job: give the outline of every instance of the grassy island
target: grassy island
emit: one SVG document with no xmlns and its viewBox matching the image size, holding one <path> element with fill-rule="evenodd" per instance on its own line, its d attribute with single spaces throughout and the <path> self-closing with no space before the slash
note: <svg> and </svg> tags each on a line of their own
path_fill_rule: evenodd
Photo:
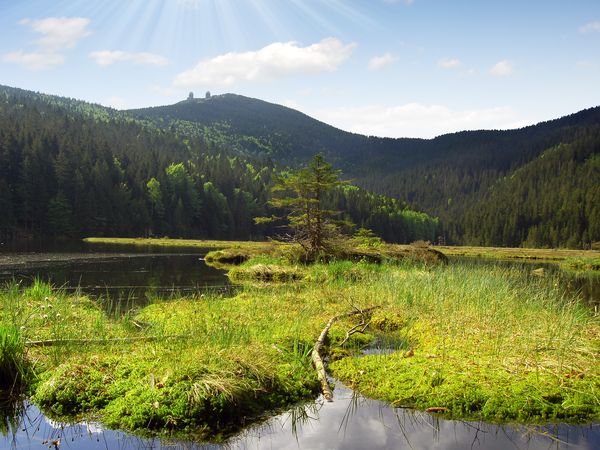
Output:
<svg viewBox="0 0 600 450">
<path fill-rule="evenodd" d="M 185 433 L 216 441 L 249 422 L 297 402 L 315 398 L 321 387 L 311 363 L 311 351 L 321 331 L 332 317 L 351 311 L 366 310 L 370 312 L 342 318 L 332 325 L 324 348 L 332 374 L 363 394 L 400 406 L 439 412 L 446 417 L 535 423 L 553 421 L 589 422 L 600 420 L 600 320 L 589 307 L 569 296 L 549 277 L 535 277 L 507 267 L 436 263 L 423 255 L 424 248 L 415 249 L 416 258 L 400 257 L 391 250 L 377 262 L 367 257 L 305 264 L 288 257 L 280 249 L 263 255 L 254 253 L 235 260 L 229 275 L 240 286 L 233 296 L 202 294 L 166 301 L 158 301 L 140 310 L 111 314 L 83 295 L 68 295 L 40 282 L 26 288 L 10 285 L 0 294 L 1 316 L 0 336 L 2 375 L 22 384 L 36 403 L 52 416 L 93 415 L 109 426 L 144 433 Z M 214 260 L 239 252 L 239 248 L 207 256 Z"/>
</svg>

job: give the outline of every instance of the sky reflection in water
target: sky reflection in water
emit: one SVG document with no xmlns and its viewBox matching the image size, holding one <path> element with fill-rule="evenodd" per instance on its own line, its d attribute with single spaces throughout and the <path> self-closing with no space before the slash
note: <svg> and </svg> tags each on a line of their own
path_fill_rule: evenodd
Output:
<svg viewBox="0 0 600 450">
<path fill-rule="evenodd" d="M 581 426 L 551 425 L 543 427 L 523 426 L 499 426 L 481 423 L 442 420 L 425 413 L 392 408 L 381 402 L 362 398 L 338 383 L 335 392 L 334 402 L 328 403 L 321 400 L 291 410 L 245 430 L 225 444 L 199 444 L 188 442 L 139 438 L 126 433 L 104 430 L 100 423 L 84 422 L 72 425 L 58 423 L 44 417 L 35 406 L 29 405 L 13 439 L 11 435 L 0 438 L 0 449 L 36 449 L 47 448 L 51 441 L 60 438 L 60 449 L 212 449 L 383 449 L 400 448 L 423 449 L 479 449 L 494 450 L 517 449 L 563 449 L 591 450 L 600 448 L 600 424 Z"/>
</svg>

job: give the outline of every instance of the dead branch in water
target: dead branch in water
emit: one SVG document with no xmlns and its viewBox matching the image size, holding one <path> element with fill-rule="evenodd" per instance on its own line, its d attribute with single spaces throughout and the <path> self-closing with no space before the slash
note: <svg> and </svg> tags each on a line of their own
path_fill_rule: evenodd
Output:
<svg viewBox="0 0 600 450">
<path fill-rule="evenodd" d="M 336 321 L 346 317 L 357 315 L 362 315 L 364 320 L 364 315 L 380 307 L 376 306 L 364 309 L 358 309 L 335 316 L 331 318 L 323 329 L 319 337 L 315 343 L 312 352 L 312 361 L 317 373 L 318 378 L 321 384 L 321 387 L 324 398 L 328 401 L 332 401 L 333 394 L 327 380 L 327 376 L 323 360 L 320 354 L 321 349 L 323 346 L 331 327 Z"/>
</svg>

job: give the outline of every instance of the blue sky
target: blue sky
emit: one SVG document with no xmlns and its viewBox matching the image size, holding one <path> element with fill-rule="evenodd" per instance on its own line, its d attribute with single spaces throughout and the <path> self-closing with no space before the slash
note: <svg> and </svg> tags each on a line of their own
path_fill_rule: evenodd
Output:
<svg viewBox="0 0 600 450">
<path fill-rule="evenodd" d="M 73 1 L 55 0 L 0 0 L 0 84 L 82 99 L 119 108 L 129 108 L 175 103 L 192 91 L 197 95 L 233 92 L 290 106 L 348 131 L 384 136 L 428 137 L 465 129 L 513 128 L 568 114 L 600 104 L 600 0 L 477 0 L 123 0 Z"/>
</svg>

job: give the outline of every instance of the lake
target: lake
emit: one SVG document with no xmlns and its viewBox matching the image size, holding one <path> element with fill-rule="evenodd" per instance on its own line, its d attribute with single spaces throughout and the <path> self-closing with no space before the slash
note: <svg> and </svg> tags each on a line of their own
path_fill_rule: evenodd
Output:
<svg viewBox="0 0 600 450">
<path fill-rule="evenodd" d="M 150 296 L 166 297 L 180 293 L 184 294 L 207 289 L 227 290 L 230 286 L 228 279 L 223 271 L 205 265 L 202 258 L 210 249 L 171 247 L 155 247 L 89 244 L 82 242 L 68 242 L 56 244 L 26 243 L 18 245 L 0 247 L 0 284 L 14 280 L 28 285 L 35 277 L 68 291 L 79 289 L 85 293 L 98 298 L 138 305 L 144 305 Z"/>
<path fill-rule="evenodd" d="M 11 429 L 6 434 L 0 435 L 0 449 L 31 448 L 55 448 L 52 442 L 61 439 L 58 448 L 97 449 L 219 449 L 223 448 L 258 449 L 365 449 L 407 448 L 420 449 L 504 449 L 508 448 L 531 449 L 600 449 L 600 424 L 580 425 L 516 426 L 445 420 L 426 413 L 391 407 L 384 403 L 363 398 L 337 382 L 333 402 L 325 402 L 320 398 L 267 418 L 236 435 L 224 444 L 215 444 L 140 438 L 127 433 L 104 429 L 100 423 L 90 422 L 68 424 L 55 422 L 47 418 L 33 405 L 26 402 L 8 407 L 0 430 Z M 231 290 L 224 272 L 206 266 L 202 258 L 207 250 L 179 248 L 93 245 L 81 243 L 61 244 L 55 247 L 33 245 L 17 248 L 4 247 L 0 252 L 0 280 L 16 280 L 26 284 L 36 276 L 69 290 L 79 289 L 95 297 L 141 305 L 153 296 L 168 296 L 208 289 Z M 574 281 L 577 277 L 564 280 L 573 284 L 571 288 L 597 302 L 596 297 L 598 278 L 592 278 L 589 291 Z M 532 266 L 524 265 L 523 270 L 529 274 Z"/>
</svg>

